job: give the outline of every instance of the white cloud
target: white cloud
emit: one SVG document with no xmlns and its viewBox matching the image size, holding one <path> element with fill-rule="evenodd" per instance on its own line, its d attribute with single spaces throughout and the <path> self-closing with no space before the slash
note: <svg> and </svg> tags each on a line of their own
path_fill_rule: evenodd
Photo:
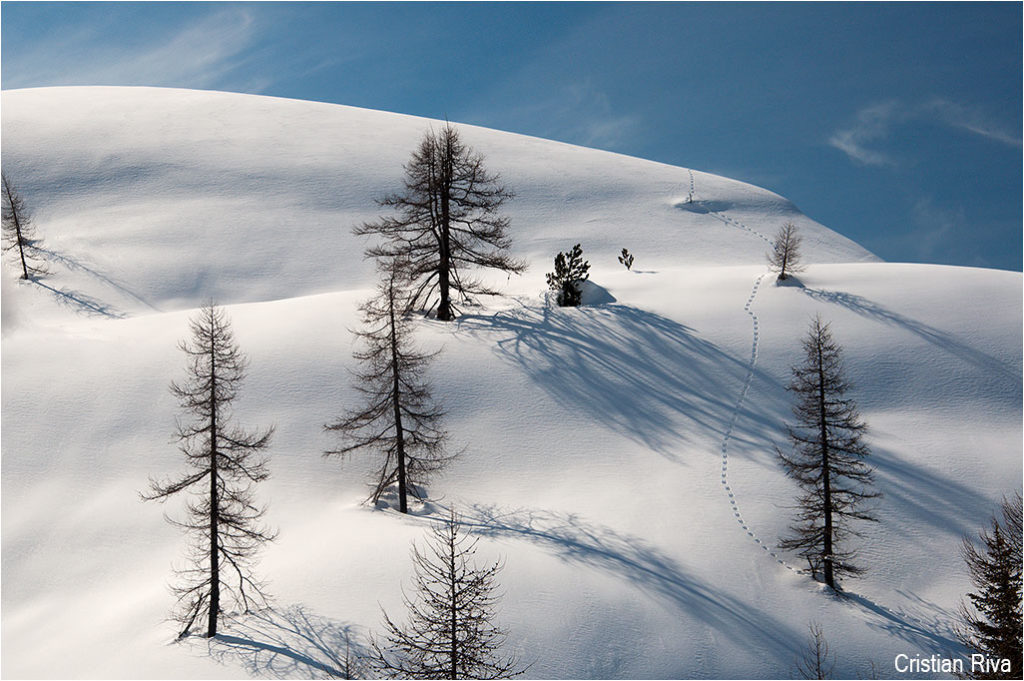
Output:
<svg viewBox="0 0 1024 681">
<path fill-rule="evenodd" d="M 134 47 L 102 45 L 102 37 L 88 29 L 81 29 L 69 35 L 57 36 L 36 45 L 26 53 L 9 55 L 4 66 L 4 88 L 62 85 L 142 85 L 236 89 L 252 92 L 264 87 L 266 83 L 238 73 L 245 60 L 244 53 L 255 44 L 258 31 L 252 15 L 239 7 L 211 13 L 169 34 L 158 37 L 151 44 Z"/>
<path fill-rule="evenodd" d="M 853 125 L 837 131 L 829 139 L 827 143 L 843 152 L 853 161 L 866 165 L 882 166 L 898 164 L 896 159 L 878 147 L 893 136 L 893 130 L 897 125 L 927 121 L 970 132 L 992 141 L 1012 147 L 1022 147 L 1021 138 L 993 123 L 981 110 L 939 98 L 913 106 L 893 101 L 871 105 L 860 110 Z"/>
<path fill-rule="evenodd" d="M 948 126 L 965 130 L 1002 144 L 1014 147 L 1022 147 L 1022 141 L 1020 137 L 990 121 L 983 112 L 975 108 L 968 107 L 936 97 L 922 107 L 924 112 L 932 115 Z"/>
<path fill-rule="evenodd" d="M 864 108 L 858 113 L 856 122 L 852 127 L 835 132 L 828 141 L 830 145 L 844 152 L 853 160 L 866 165 L 891 165 L 895 162 L 887 155 L 877 150 L 868 148 L 868 144 L 881 141 L 888 137 L 891 125 L 901 115 L 896 102 L 887 102 Z"/>
</svg>

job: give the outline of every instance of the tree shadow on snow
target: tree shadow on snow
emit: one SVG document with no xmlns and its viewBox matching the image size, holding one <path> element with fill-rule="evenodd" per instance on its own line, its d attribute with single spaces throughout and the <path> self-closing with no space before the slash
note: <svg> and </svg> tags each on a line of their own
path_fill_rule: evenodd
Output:
<svg viewBox="0 0 1024 681">
<path fill-rule="evenodd" d="M 556 400 L 586 417 L 625 435 L 670 458 L 680 443 L 691 442 L 696 435 L 715 441 L 724 437 L 749 370 L 749 359 L 736 357 L 699 336 L 693 329 L 662 316 L 623 304 L 607 304 L 593 307 L 562 308 L 528 304 L 492 315 L 467 315 L 459 319 L 459 328 L 475 333 L 497 334 L 496 353 L 517 365 Z M 743 423 L 742 432 L 733 430 L 732 437 L 772 451 L 769 435 L 780 427 L 786 405 L 763 405 L 747 398 L 743 403 L 736 423 Z M 778 381 L 757 369 L 753 377 L 773 385 Z"/>
<path fill-rule="evenodd" d="M 948 620 L 943 621 L 938 616 L 926 621 L 903 612 L 896 612 L 856 593 L 844 592 L 840 597 L 870 614 L 867 622 L 870 627 L 882 630 L 904 641 L 914 650 L 947 657 L 966 656 L 969 651 L 957 641 Z"/>
<path fill-rule="evenodd" d="M 94 266 L 87 264 L 82 260 L 56 250 L 41 247 L 36 249 L 44 254 L 48 260 L 61 264 L 69 270 L 83 272 L 123 294 L 144 305 L 155 312 L 160 312 L 159 308 L 129 288 L 122 282 L 111 277 L 101 272 Z"/>
<path fill-rule="evenodd" d="M 1013 366 L 965 343 L 949 333 L 891 310 L 867 298 L 845 292 L 824 290 L 801 287 L 804 293 L 814 299 L 842 306 L 862 316 L 891 325 L 900 327 L 912 333 L 964 361 L 989 372 L 1010 383 L 1012 390 L 1019 391 L 1022 374 Z"/>
<path fill-rule="evenodd" d="M 263 612 L 250 614 L 231 620 L 209 644 L 210 655 L 220 663 L 240 663 L 251 675 L 272 678 L 337 678 L 341 679 L 362 678 L 369 674 L 364 662 L 368 657 L 368 650 L 354 626 L 337 622 L 311 613 L 303 606 L 295 605 L 283 610 L 269 609 Z"/>
<path fill-rule="evenodd" d="M 712 627 L 729 640 L 741 642 L 776 657 L 785 651 L 796 654 L 805 633 L 765 611 L 752 608 L 750 603 L 740 602 L 689 573 L 673 559 L 639 537 L 627 535 L 610 528 L 586 523 L 579 515 L 527 509 L 507 510 L 491 505 L 477 504 L 463 511 L 462 523 L 478 535 L 527 540 L 553 552 L 565 561 L 594 567 L 621 577 L 652 596 L 681 610 L 693 621 Z"/>
<path fill-rule="evenodd" d="M 58 303 L 90 316 L 99 316 L 116 319 L 123 319 L 126 315 L 112 306 L 90 296 L 80 291 L 64 288 L 59 289 L 33 278 L 32 283 L 50 292 Z"/>
<path fill-rule="evenodd" d="M 977 491 L 945 474 L 891 453 L 881 448 L 875 448 L 871 460 L 875 470 L 876 488 L 884 494 L 885 502 L 883 506 L 885 513 L 904 520 L 914 519 L 914 526 L 919 528 L 923 525 L 931 526 L 936 531 L 948 533 L 954 537 L 959 537 L 973 532 L 975 528 L 984 526 L 995 503 Z M 890 531 L 899 526 L 898 522 L 889 524 Z"/>
</svg>

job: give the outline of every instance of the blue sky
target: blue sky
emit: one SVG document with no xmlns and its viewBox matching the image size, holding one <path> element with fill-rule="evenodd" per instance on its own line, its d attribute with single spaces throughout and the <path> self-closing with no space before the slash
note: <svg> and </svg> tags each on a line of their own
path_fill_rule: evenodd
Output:
<svg viewBox="0 0 1024 681">
<path fill-rule="evenodd" d="M 591 146 L 726 175 L 766 187 L 793 200 L 805 213 L 891 261 L 928 262 L 1022 270 L 1022 7 L 1020 3 L 753 3 L 67 3 L 3 2 L 0 6 L 0 84 L 4 89 L 54 85 L 152 85 L 235 91 L 329 102 L 453 120 Z"/>
</svg>

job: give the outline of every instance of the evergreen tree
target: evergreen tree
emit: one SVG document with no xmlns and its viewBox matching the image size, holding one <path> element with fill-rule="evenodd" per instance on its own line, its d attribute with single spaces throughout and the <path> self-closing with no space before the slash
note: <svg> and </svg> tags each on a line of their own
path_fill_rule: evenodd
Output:
<svg viewBox="0 0 1024 681">
<path fill-rule="evenodd" d="M 385 635 L 383 641 L 372 641 L 376 671 L 385 678 L 450 679 L 503 679 L 521 675 L 515 655 L 503 656 L 499 652 L 506 639 L 506 633 L 494 624 L 494 611 L 497 601 L 495 579 L 502 566 L 500 562 L 481 569 L 473 564 L 477 541 L 462 533 L 460 518 L 453 510 L 448 521 L 432 526 L 432 541 L 424 552 L 414 545 L 413 550 L 415 598 L 403 598 L 408 614 L 408 622 L 400 627 L 384 612 Z"/>
<path fill-rule="evenodd" d="M 560 306 L 580 306 L 582 296 L 581 283 L 589 278 L 589 262 L 583 260 L 581 244 L 577 244 L 568 253 L 560 251 L 554 259 L 555 271 L 546 275 L 548 285 L 550 289 L 558 292 L 557 301 Z"/>
<path fill-rule="evenodd" d="M 995 667 L 977 675 L 970 674 L 970 678 L 991 678 L 1020 679 L 1022 675 L 1022 559 L 1021 551 L 1022 531 L 1022 496 L 1018 493 L 1010 500 L 1004 500 L 1002 507 L 1002 521 L 993 517 L 991 532 L 979 531 L 982 551 L 967 536 L 963 540 L 961 551 L 976 590 L 968 594 L 971 606 L 961 602 L 960 613 L 962 624 L 957 632 L 966 647 L 989 658 Z M 1009 660 L 1009 671 L 1001 660 Z"/>
<path fill-rule="evenodd" d="M 850 387 L 845 377 L 840 348 L 833 339 L 828 325 L 817 316 L 803 342 L 805 357 L 803 363 L 793 368 L 793 377 L 788 389 L 796 395 L 794 410 L 797 424 L 787 427 L 794 451 L 791 455 L 777 451 L 787 474 L 799 484 L 803 493 L 798 499 L 799 512 L 790 537 L 780 542 L 781 549 L 796 550 L 807 560 L 815 577 L 821 574 L 829 587 L 835 588 L 839 575 L 859 575 L 865 570 L 853 563 L 855 553 L 845 547 L 847 538 L 859 534 L 848 526 L 851 520 L 876 521 L 875 516 L 861 508 L 863 501 L 880 495 L 867 489 L 872 481 L 872 472 L 866 461 L 870 451 L 862 439 L 866 429 L 854 402 L 845 396 Z"/>
<path fill-rule="evenodd" d="M 380 206 L 394 209 L 397 215 L 361 225 L 353 230 L 356 235 L 382 235 L 383 242 L 367 250 L 367 256 L 383 261 L 399 258 L 407 262 L 414 286 L 411 298 L 412 306 L 427 306 L 433 295 L 437 295 L 437 320 L 452 320 L 458 310 L 455 298 L 468 302 L 473 295 L 497 295 L 496 291 L 473 279 L 466 270 L 473 268 L 489 268 L 517 274 L 525 270 L 526 264 L 507 255 L 511 242 L 507 234 L 509 220 L 498 211 L 514 195 L 499 183 L 499 177 L 484 169 L 483 158 L 462 142 L 457 129 L 448 124 L 438 132 L 428 131 L 405 168 L 405 192 L 383 198 Z"/>
<path fill-rule="evenodd" d="M 178 601 L 173 617 L 182 624 L 181 636 L 187 635 L 196 621 L 206 617 L 206 637 L 216 636 L 218 619 L 227 600 L 244 613 L 267 604 L 262 584 L 254 579 L 250 570 L 260 547 L 275 536 L 261 522 L 266 509 L 255 505 L 253 485 L 268 478 L 267 459 L 262 453 L 269 443 L 274 428 L 250 434 L 232 424 L 231 406 L 245 376 L 248 361 L 238 348 L 224 311 L 209 304 L 190 323 L 192 339 L 179 344 L 188 357 L 188 378 L 183 384 L 171 383 L 171 390 L 192 421 L 186 424 L 179 421 L 176 435 L 190 471 L 172 482 L 151 481 L 151 491 L 142 499 L 164 501 L 177 493 L 192 491 L 184 521 L 167 520 L 187 533 L 190 539 L 189 567 L 175 571 L 180 581 L 172 587 Z"/>
<path fill-rule="evenodd" d="M 408 313 L 411 302 L 406 288 L 409 276 L 406 264 L 394 260 L 382 267 L 382 278 L 376 295 L 361 306 L 364 328 L 356 333 L 364 347 L 353 354 L 360 364 L 354 387 L 363 397 L 363 405 L 325 428 L 342 436 L 342 447 L 325 452 L 325 456 L 343 456 L 362 449 L 370 449 L 381 454 L 381 464 L 376 473 L 371 498 L 375 504 L 390 485 L 397 483 L 401 513 L 408 513 L 407 493 L 419 494 L 419 487 L 452 458 L 445 451 L 446 434 L 441 428 L 444 412 L 434 404 L 429 386 L 424 376 L 434 355 L 419 352 L 413 345 L 411 320 Z"/>
<path fill-rule="evenodd" d="M 802 256 L 800 249 L 802 239 L 798 233 L 796 226 L 789 221 L 779 229 L 773 242 L 772 247 L 767 255 L 770 268 L 774 271 L 779 272 L 778 280 L 786 280 L 790 274 L 801 271 L 805 268 L 801 265 Z"/>
<path fill-rule="evenodd" d="M 625 266 L 627 270 L 631 270 L 632 265 L 634 261 L 634 256 L 629 252 L 627 248 L 623 248 L 620 255 L 618 257 L 618 261 Z"/>
<path fill-rule="evenodd" d="M 49 273 L 41 252 L 42 240 L 36 236 L 30 213 L 24 201 L 4 171 L 0 173 L 0 182 L 2 182 L 2 215 L 3 253 L 16 251 L 22 270 L 22 280 Z"/>
</svg>

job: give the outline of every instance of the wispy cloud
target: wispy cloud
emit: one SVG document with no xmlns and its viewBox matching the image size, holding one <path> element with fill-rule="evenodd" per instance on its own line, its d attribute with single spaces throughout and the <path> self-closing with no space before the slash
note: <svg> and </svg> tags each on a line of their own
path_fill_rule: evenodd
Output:
<svg viewBox="0 0 1024 681">
<path fill-rule="evenodd" d="M 618 112 L 613 107 L 607 95 L 588 81 L 571 85 L 568 89 L 565 98 L 548 102 L 549 113 L 555 113 L 554 123 L 563 127 L 563 133 L 572 136 L 573 140 L 587 146 L 614 147 L 621 143 L 634 132 L 639 124 L 639 119 L 635 116 Z"/>
<path fill-rule="evenodd" d="M 894 160 L 884 153 L 875 149 L 869 148 L 869 145 L 883 140 L 889 136 L 891 124 L 900 116 L 899 105 L 895 102 L 886 102 L 861 109 L 853 126 L 836 132 L 828 140 L 829 144 L 843 152 L 854 161 L 867 165 L 881 166 L 894 164 Z"/>
<path fill-rule="evenodd" d="M 881 149 L 886 141 L 895 135 L 894 130 L 897 126 L 915 122 L 938 124 L 968 132 L 1007 146 L 1022 147 L 1021 138 L 990 120 L 980 109 L 959 104 L 940 98 L 936 98 L 922 104 L 912 105 L 891 101 L 871 105 L 860 110 L 851 126 L 836 131 L 828 140 L 829 145 L 840 150 L 857 163 L 874 166 L 897 165 L 897 160 L 892 154 Z"/>
<path fill-rule="evenodd" d="M 1013 147 L 1022 147 L 1021 137 L 1010 131 L 1003 129 L 997 124 L 988 119 L 984 112 L 976 108 L 967 107 L 941 98 L 937 98 L 928 102 L 922 107 L 922 111 L 934 117 L 948 126 L 965 130 L 996 142 Z"/>
<path fill-rule="evenodd" d="M 551 84 L 543 89 L 555 93 L 526 100 L 513 84 L 507 84 L 492 96 L 486 98 L 484 105 L 463 113 L 466 120 L 486 118 L 495 127 L 507 127 L 516 131 L 585 146 L 615 150 L 629 144 L 642 130 L 641 116 L 616 110 L 608 96 L 588 79 L 568 85 Z M 516 101 L 510 106 L 495 107 L 494 101 Z"/>
<path fill-rule="evenodd" d="M 242 71 L 247 53 L 257 42 L 258 28 L 251 14 L 240 8 L 231 8 L 206 15 L 184 26 L 155 37 L 148 44 L 124 45 L 103 44 L 103 38 L 93 29 L 83 29 L 44 40 L 24 53 L 5 55 L 3 88 L 61 85 L 144 85 L 235 89 L 258 93 L 269 83 Z"/>
</svg>

